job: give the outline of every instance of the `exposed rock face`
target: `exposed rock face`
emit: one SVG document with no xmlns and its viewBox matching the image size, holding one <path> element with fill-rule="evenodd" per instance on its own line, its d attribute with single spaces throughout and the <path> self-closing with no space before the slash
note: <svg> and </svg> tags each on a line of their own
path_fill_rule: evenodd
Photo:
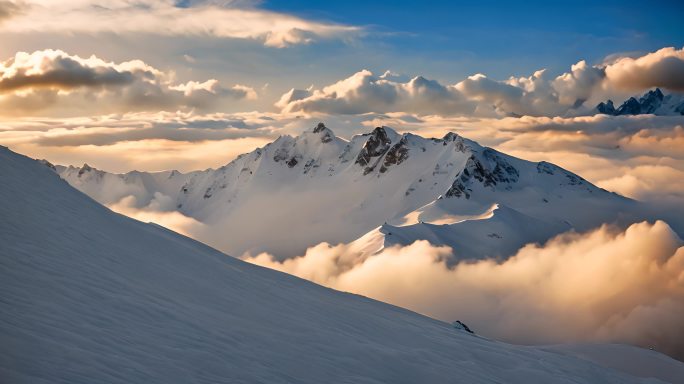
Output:
<svg viewBox="0 0 684 384">
<path fill-rule="evenodd" d="M 407 146 L 407 141 L 406 137 L 402 137 L 400 141 L 391 147 L 385 156 L 380 171 L 382 173 L 386 172 L 390 166 L 400 164 L 409 157 L 409 150 Z"/>
<path fill-rule="evenodd" d="M 455 149 L 461 152 L 466 152 L 469 148 L 465 142 L 464 138 L 457 134 L 453 132 L 448 132 L 442 139 L 443 145 L 447 146 L 449 142 L 453 142 L 455 146 Z"/>
<path fill-rule="evenodd" d="M 296 156 L 294 157 L 293 157 L 286 162 L 289 168 L 292 168 L 298 164 L 298 161 Z"/>
<path fill-rule="evenodd" d="M 355 163 L 365 167 L 364 170 L 364 174 L 368 174 L 373 170 L 375 165 L 371 165 L 372 158 L 381 156 L 390 149 L 391 140 L 388 135 L 384 127 L 376 127 L 371 133 L 369 138 L 364 145 L 357 157 Z"/>
<path fill-rule="evenodd" d="M 326 129 L 328 129 L 327 128 L 323 122 L 319 122 L 316 127 L 315 127 L 313 131 L 314 133 L 318 133 Z"/>
<path fill-rule="evenodd" d="M 666 95 L 658 88 L 649 91 L 637 99 L 636 97 L 631 97 L 623 103 L 616 109 L 611 99 L 600 103 L 596 106 L 596 111 L 601 114 L 614 115 L 612 116 L 625 115 L 653 114 L 668 115 L 675 114 L 684 115 L 684 100 L 680 97 L 674 94 Z"/>
<path fill-rule="evenodd" d="M 597 109 L 599 113 L 604 114 L 613 115 L 617 114 L 612 100 L 608 100 L 605 102 L 601 102 L 597 105 L 596 109 Z"/>
<path fill-rule="evenodd" d="M 88 172 L 92 171 L 93 169 L 94 168 L 90 167 L 86 162 L 81 168 L 78 173 L 78 175 L 79 177 Z"/>
<path fill-rule="evenodd" d="M 474 332 L 464 323 L 459 320 L 457 320 L 452 323 L 452 326 L 457 329 L 465 331 L 469 333 L 474 334 Z"/>
<path fill-rule="evenodd" d="M 289 151 L 285 148 L 281 147 L 276 150 L 274 154 L 273 160 L 276 162 L 287 160 L 289 156 Z"/>
<path fill-rule="evenodd" d="M 475 182 L 481 183 L 484 187 L 488 187 L 492 189 L 499 184 L 514 183 L 518 181 L 519 177 L 519 173 L 517 169 L 508 163 L 505 159 L 500 156 L 493 149 L 487 148 L 482 151 L 481 158 L 474 154 L 468 159 L 464 168 L 459 174 L 446 194 L 447 197 L 464 197 L 468 200 L 472 191 L 472 187 Z"/>
<path fill-rule="evenodd" d="M 321 134 L 321 142 L 326 143 L 328 143 L 332 141 L 334 137 L 334 135 L 332 131 L 326 127 L 324 123 L 321 122 L 317 124 L 317 126 L 313 129 L 313 133 L 316 133 Z"/>
<path fill-rule="evenodd" d="M 654 91 L 650 91 L 640 98 L 639 102 L 641 109 L 641 113 L 650 114 L 654 113 L 661 105 L 664 99 L 664 95 L 660 89 L 656 88 Z"/>
<path fill-rule="evenodd" d="M 631 97 L 621 105 L 616 111 L 615 115 L 636 115 L 641 114 L 641 104 L 633 97 Z"/>
<path fill-rule="evenodd" d="M 550 163 L 543 161 L 542 161 L 538 163 L 536 168 L 538 173 L 543 173 L 547 174 L 552 175 L 554 174 L 557 167 Z"/>
<path fill-rule="evenodd" d="M 356 163 L 363 166 L 368 165 L 372 157 L 382 156 L 389 148 L 391 141 L 388 136 L 387 133 L 383 127 L 376 127 L 371 133 L 369 138 L 364 145 L 357 157 Z"/>
</svg>

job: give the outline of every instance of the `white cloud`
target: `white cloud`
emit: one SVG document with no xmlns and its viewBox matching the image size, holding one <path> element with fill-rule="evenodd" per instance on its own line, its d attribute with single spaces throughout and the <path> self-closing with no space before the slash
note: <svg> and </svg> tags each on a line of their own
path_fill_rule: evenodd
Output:
<svg viewBox="0 0 684 384">
<path fill-rule="evenodd" d="M 268 46 L 280 48 L 296 44 L 306 44 L 318 39 L 326 39 L 335 38 L 344 39 L 353 37 L 363 31 L 358 27 L 312 21 L 290 15 L 262 10 L 251 6 L 242 6 L 237 2 L 224 2 L 220 4 L 213 2 L 189 2 L 186 7 L 177 6 L 177 1 L 167 0 L 103 0 L 99 1 L 85 0 L 28 0 L 24 2 L 12 2 L 7 4 L 16 5 L 24 4 L 22 11 L 9 13 L 12 8 L 5 4 L 0 7 L 0 15 L 8 14 L 0 26 L 0 30 L 15 33 L 33 32 L 78 33 L 110 32 L 115 33 L 143 33 L 175 36 L 184 35 L 257 40 Z"/>
<path fill-rule="evenodd" d="M 503 81 L 494 80 L 483 74 L 473 75 L 453 85 L 447 85 L 419 76 L 410 79 L 388 71 L 380 77 L 366 70 L 360 71 L 347 78 L 325 87 L 307 91 L 294 89 L 282 96 L 275 106 L 287 112 L 350 114 L 405 112 L 423 115 L 462 116 L 501 116 L 516 115 L 539 116 L 573 116 L 592 113 L 594 106 L 604 98 L 623 97 L 625 89 L 641 91 L 654 87 L 660 87 L 674 91 L 684 91 L 684 49 L 665 48 L 636 58 L 620 58 L 608 63 L 591 66 L 582 60 L 571 66 L 570 71 L 553 78 L 548 77 L 546 70 L 540 70 L 528 77 L 512 77 Z"/>
<path fill-rule="evenodd" d="M 51 113 L 64 115 L 70 113 L 105 113 L 136 110 L 151 110 L 189 108 L 207 109 L 214 105 L 220 100 L 226 98 L 234 100 L 257 98 L 255 90 L 242 84 L 224 88 L 215 78 L 204 82 L 190 81 L 183 84 L 174 84 L 173 74 L 161 71 L 139 60 L 135 60 L 118 63 L 108 62 L 95 56 L 84 58 L 58 50 L 44 50 L 31 53 L 19 52 L 13 57 L 0 63 L 0 105 L 5 107 L 3 114 L 28 115 Z"/>
<path fill-rule="evenodd" d="M 595 89 L 600 86 L 605 77 L 605 69 L 594 66 L 590 66 L 583 60 L 571 66 L 571 71 L 560 75 L 552 82 L 552 87 L 558 95 L 559 102 L 564 105 L 569 105 L 578 106 L 579 103 L 590 99 Z"/>
<path fill-rule="evenodd" d="M 475 104 L 467 101 L 455 87 L 442 85 L 436 81 L 427 79 L 421 76 L 415 77 L 405 82 L 397 81 L 395 77 L 385 76 L 378 77 L 368 70 L 362 70 L 344 79 L 322 89 L 304 90 L 292 90 L 285 94 L 276 105 L 286 112 L 299 112 L 339 114 L 361 114 L 371 112 L 383 112 L 400 111 L 427 114 L 435 113 L 439 114 L 470 113 L 474 111 Z"/>
<path fill-rule="evenodd" d="M 619 58 L 607 65 L 605 69 L 607 80 L 610 85 L 620 89 L 637 90 L 653 87 L 661 87 L 677 91 L 684 91 L 684 49 L 676 49 L 672 47 L 668 47 L 636 58 L 628 57 Z"/>
</svg>

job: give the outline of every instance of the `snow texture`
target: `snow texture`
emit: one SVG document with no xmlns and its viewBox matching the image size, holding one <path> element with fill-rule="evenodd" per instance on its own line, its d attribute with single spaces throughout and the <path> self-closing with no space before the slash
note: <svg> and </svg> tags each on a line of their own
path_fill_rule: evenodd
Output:
<svg viewBox="0 0 684 384">
<path fill-rule="evenodd" d="M 683 364 L 646 350 L 620 346 L 609 349 L 614 358 L 603 362 L 612 369 L 589 361 L 602 352 L 567 351 L 557 347 L 524 347 L 495 342 L 455 329 L 449 324 L 359 296 L 334 291 L 291 276 L 242 262 L 156 225 L 145 224 L 114 213 L 66 184 L 49 167 L 0 147 L 0 267 L 0 383 L 316 383 L 657 383 L 657 379 L 643 379 L 618 370 L 644 356 L 658 360 L 655 373 L 646 364 L 638 376 L 677 375 Z"/>
<path fill-rule="evenodd" d="M 338 137 L 322 123 L 296 137 L 283 136 L 262 148 L 241 156 L 224 167 L 184 174 L 174 171 L 153 173 L 135 172 L 119 175 L 96 170 L 90 167 L 56 167 L 57 172 L 72 185 L 103 204 L 114 204 L 127 197 L 134 196 L 136 208 L 147 209 L 153 206 L 180 213 L 206 225 L 191 234 L 195 238 L 232 255 L 270 253 L 281 259 L 302 255 L 307 248 L 322 243 L 349 243 L 371 232 L 394 233 L 394 237 L 384 236 L 382 246 L 407 245 L 417 239 L 426 239 L 437 245 L 448 245 L 456 249 L 460 258 L 508 256 L 528 242 L 542 242 L 570 229 L 585 231 L 603 224 L 622 220 L 628 223 L 638 220 L 636 202 L 596 187 L 579 176 L 550 163 L 525 161 L 479 145 L 452 132 L 437 140 L 410 134 L 399 134 L 388 127 L 378 127 L 368 134 L 354 136 L 348 141 Z"/>
</svg>

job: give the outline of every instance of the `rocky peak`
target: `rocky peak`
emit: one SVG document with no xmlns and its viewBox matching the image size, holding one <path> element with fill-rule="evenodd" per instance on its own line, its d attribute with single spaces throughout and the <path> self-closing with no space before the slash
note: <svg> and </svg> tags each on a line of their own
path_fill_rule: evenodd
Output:
<svg viewBox="0 0 684 384">
<path fill-rule="evenodd" d="M 316 127 L 314 127 L 313 131 L 314 133 L 318 133 L 326 129 L 328 129 L 327 128 L 323 122 L 319 122 Z"/>
<path fill-rule="evenodd" d="M 610 99 L 605 102 L 601 102 L 597 105 L 596 109 L 597 109 L 599 113 L 604 114 L 613 115 L 617 114 L 612 100 L 610 100 Z"/>
<path fill-rule="evenodd" d="M 641 107 L 641 113 L 652 113 L 661 106 L 662 102 L 664 98 L 664 95 L 658 87 L 654 90 L 650 91 L 642 96 L 639 100 L 639 103 Z"/>
<path fill-rule="evenodd" d="M 388 170 L 390 166 L 395 165 L 401 164 L 404 160 L 408 159 L 409 155 L 408 140 L 406 135 L 404 135 L 399 142 L 395 144 L 388 150 L 386 155 L 385 155 L 383 163 L 379 171 L 384 174 Z"/>
<path fill-rule="evenodd" d="M 321 142 L 326 143 L 332 142 L 335 136 L 333 132 L 328 128 L 327 128 L 323 122 L 320 122 L 314 127 L 313 132 L 315 134 L 319 134 Z"/>
<path fill-rule="evenodd" d="M 509 163 L 506 159 L 493 149 L 489 148 L 485 148 L 481 153 L 473 153 L 468 159 L 464 168 L 456 178 L 452 185 L 446 193 L 446 197 L 463 197 L 469 200 L 473 187 L 476 182 L 484 186 L 494 190 L 497 185 L 514 183 L 519 180 L 519 171 Z"/>
<path fill-rule="evenodd" d="M 80 176 L 84 174 L 85 173 L 89 172 L 93 170 L 92 166 L 91 168 L 87 163 L 84 163 L 82 167 L 79 169 L 78 174 Z"/>
<path fill-rule="evenodd" d="M 666 95 L 658 88 L 647 92 L 637 99 L 637 97 L 631 97 L 623 103 L 616 109 L 611 100 L 599 103 L 595 108 L 598 113 L 617 116 L 618 115 L 660 114 L 684 114 L 684 103 L 678 107 L 677 103 L 677 98 L 673 98 L 675 94 Z M 680 112 L 679 107 L 683 107 Z"/>
<path fill-rule="evenodd" d="M 616 111 L 616 115 L 636 115 L 641 113 L 641 104 L 633 97 L 631 97 L 621 105 Z"/>
<path fill-rule="evenodd" d="M 362 166 L 368 166 L 370 163 L 372 158 L 380 156 L 389 150 L 392 141 L 388 134 L 388 129 L 396 135 L 396 132 L 386 127 L 377 127 L 368 135 L 370 136 L 365 143 L 362 149 L 357 156 L 356 163 Z"/>
</svg>

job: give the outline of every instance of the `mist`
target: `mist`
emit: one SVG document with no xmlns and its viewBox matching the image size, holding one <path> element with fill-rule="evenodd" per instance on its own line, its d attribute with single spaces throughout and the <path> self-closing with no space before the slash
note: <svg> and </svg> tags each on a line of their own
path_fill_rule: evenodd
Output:
<svg viewBox="0 0 684 384">
<path fill-rule="evenodd" d="M 304 256 L 279 262 L 271 255 L 242 256 L 246 261 L 296 275 L 339 290 L 352 292 L 407 308 L 446 321 L 462 320 L 479 334 L 513 343 L 538 344 L 569 342 L 610 342 L 627 343 L 655 349 L 684 360 L 684 328 L 680 327 L 684 314 L 684 247 L 682 241 L 664 221 L 635 223 L 624 230 L 607 225 L 586 233 L 571 232 L 559 235 L 543 245 L 529 244 L 504 261 L 484 260 L 447 266 L 446 260 L 453 251 L 447 247 L 435 247 L 424 241 L 418 241 L 408 246 L 387 248 L 369 257 L 354 254 L 350 246 L 322 244 L 309 248 Z"/>
</svg>

